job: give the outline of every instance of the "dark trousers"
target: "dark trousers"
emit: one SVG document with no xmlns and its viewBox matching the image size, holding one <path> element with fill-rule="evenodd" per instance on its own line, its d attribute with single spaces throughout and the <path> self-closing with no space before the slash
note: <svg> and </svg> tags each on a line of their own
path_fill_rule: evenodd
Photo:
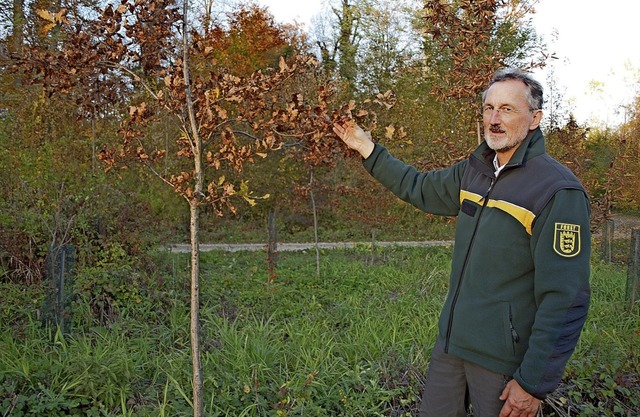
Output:
<svg viewBox="0 0 640 417">
<path fill-rule="evenodd" d="M 510 378 L 510 377 L 495 373 L 473 363 L 449 355 L 444 352 L 444 343 L 439 336 L 432 353 L 428 370 L 421 404 L 420 417 L 467 417 L 467 405 L 470 401 L 473 417 L 498 417 L 504 402 L 498 399 Z"/>
</svg>

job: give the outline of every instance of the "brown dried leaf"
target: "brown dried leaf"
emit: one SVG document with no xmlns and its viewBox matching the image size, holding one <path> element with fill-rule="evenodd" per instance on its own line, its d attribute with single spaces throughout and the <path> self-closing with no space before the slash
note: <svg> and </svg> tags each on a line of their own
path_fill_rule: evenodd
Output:
<svg viewBox="0 0 640 417">
<path fill-rule="evenodd" d="M 390 139 L 392 139 L 394 135 L 395 129 L 396 128 L 392 125 L 390 125 L 385 128 L 385 138 Z"/>
<path fill-rule="evenodd" d="M 46 35 L 47 34 L 55 27 L 56 27 L 56 23 L 47 23 L 41 30 L 41 32 Z"/>
<path fill-rule="evenodd" d="M 36 13 L 40 18 L 49 22 L 55 23 L 56 22 L 55 17 L 50 11 L 43 9 L 38 9 L 37 8 Z"/>
<path fill-rule="evenodd" d="M 280 72 L 284 72 L 288 70 L 289 70 L 289 68 L 284 58 L 284 57 L 281 56 L 279 62 L 279 64 Z"/>
<path fill-rule="evenodd" d="M 68 23 L 67 19 L 66 18 L 67 9 L 66 8 L 62 8 L 56 13 L 54 17 L 56 22 L 64 23 Z"/>
</svg>

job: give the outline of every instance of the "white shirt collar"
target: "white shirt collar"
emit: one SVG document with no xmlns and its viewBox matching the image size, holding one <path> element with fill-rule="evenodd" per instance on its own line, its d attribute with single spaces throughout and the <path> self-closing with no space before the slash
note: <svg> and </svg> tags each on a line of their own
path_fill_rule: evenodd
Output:
<svg viewBox="0 0 640 417">
<path fill-rule="evenodd" d="M 495 176 L 497 177 L 501 171 L 506 165 L 507 164 L 500 166 L 499 163 L 498 159 L 497 154 L 494 157 L 493 164 L 495 171 Z"/>
</svg>

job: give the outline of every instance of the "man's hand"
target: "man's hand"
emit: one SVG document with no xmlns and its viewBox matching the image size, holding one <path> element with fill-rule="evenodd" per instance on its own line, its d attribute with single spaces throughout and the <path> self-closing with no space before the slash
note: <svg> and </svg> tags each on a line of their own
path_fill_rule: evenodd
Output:
<svg viewBox="0 0 640 417">
<path fill-rule="evenodd" d="M 499 417 L 535 417 L 540 407 L 541 401 L 528 393 L 520 386 L 516 380 L 510 380 L 507 384 L 500 397 L 500 400 L 505 401 Z"/>
<path fill-rule="evenodd" d="M 375 146 L 371 138 L 370 133 L 366 132 L 355 123 L 351 121 L 344 124 L 334 123 L 333 130 L 340 139 L 351 149 L 355 150 L 365 159 L 371 155 Z"/>
</svg>

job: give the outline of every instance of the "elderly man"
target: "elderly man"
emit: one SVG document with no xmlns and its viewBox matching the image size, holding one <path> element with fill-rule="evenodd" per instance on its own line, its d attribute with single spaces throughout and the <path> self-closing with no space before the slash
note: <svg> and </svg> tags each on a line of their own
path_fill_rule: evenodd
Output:
<svg viewBox="0 0 640 417">
<path fill-rule="evenodd" d="M 439 321 L 439 334 L 434 346 L 427 374 L 421 406 L 421 417 L 465 417 L 470 402 L 474 417 L 536 416 L 543 399 L 558 386 L 567 362 L 575 347 L 587 315 L 590 297 L 590 259 L 589 202 L 583 186 L 570 171 L 546 153 L 543 134 L 538 126 L 542 117 L 543 92 L 541 85 L 527 73 L 516 69 L 505 69 L 495 74 L 483 96 L 483 118 L 485 141 L 465 160 L 446 169 L 422 173 L 391 156 L 384 147 L 373 142 L 370 135 L 354 124 L 334 124 L 334 131 L 349 147 L 362 154 L 364 167 L 379 181 L 400 198 L 429 213 L 458 216 L 449 291 Z"/>
</svg>

